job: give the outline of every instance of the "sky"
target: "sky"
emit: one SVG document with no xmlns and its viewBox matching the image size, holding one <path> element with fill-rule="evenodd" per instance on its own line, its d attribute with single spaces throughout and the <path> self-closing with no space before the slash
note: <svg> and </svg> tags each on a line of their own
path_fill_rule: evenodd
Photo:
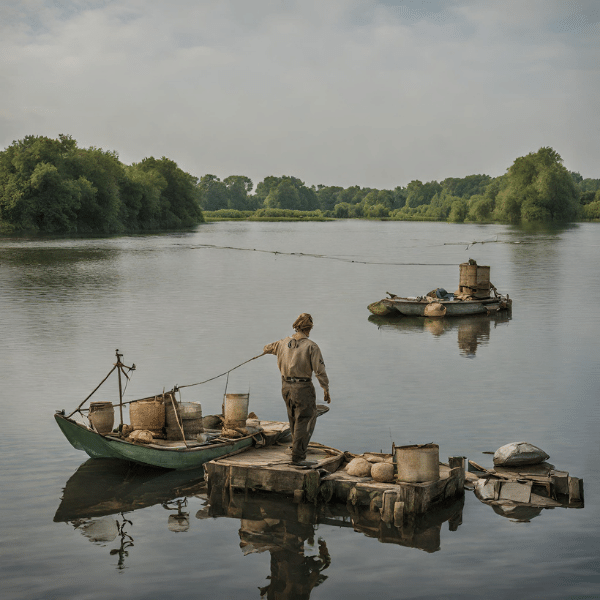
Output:
<svg viewBox="0 0 600 600">
<path fill-rule="evenodd" d="M 247 175 L 255 185 L 270 175 L 293 175 L 308 184 L 393 188 L 417 179 L 422 182 L 476 174 L 501 175 L 519 157 L 549 145 L 563 157 L 565 167 L 587 177 L 600 179 L 600 0 L 14 0 L 3 0 L 0 6 L 0 150 L 27 135 L 71 135 L 81 146 L 115 150 L 126 165 L 150 156 L 170 158 L 191 175 Z"/>
</svg>

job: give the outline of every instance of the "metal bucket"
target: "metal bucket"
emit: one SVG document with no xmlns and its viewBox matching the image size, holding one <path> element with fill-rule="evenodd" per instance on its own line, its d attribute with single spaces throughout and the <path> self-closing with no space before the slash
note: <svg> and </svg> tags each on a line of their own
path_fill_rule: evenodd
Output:
<svg viewBox="0 0 600 600">
<path fill-rule="evenodd" d="M 424 445 L 419 445 L 399 446 L 394 448 L 394 459 L 397 469 L 397 481 L 413 483 L 436 481 L 439 479 L 439 446 L 436 444 L 426 444 Z"/>
<path fill-rule="evenodd" d="M 166 398 L 165 403 L 165 415 L 167 440 L 182 440 L 181 428 L 182 428 L 186 439 L 191 439 L 204 432 L 201 403 L 192 402 L 174 402 L 177 412 L 174 411 L 173 403 L 170 398 Z"/>
<path fill-rule="evenodd" d="M 88 418 L 94 429 L 101 434 L 106 434 L 112 431 L 114 424 L 114 408 L 111 402 L 91 402 L 89 411 Z"/>
<path fill-rule="evenodd" d="M 223 410 L 225 424 L 229 427 L 245 427 L 248 416 L 249 398 L 249 393 L 244 394 L 226 394 L 224 399 Z"/>
</svg>

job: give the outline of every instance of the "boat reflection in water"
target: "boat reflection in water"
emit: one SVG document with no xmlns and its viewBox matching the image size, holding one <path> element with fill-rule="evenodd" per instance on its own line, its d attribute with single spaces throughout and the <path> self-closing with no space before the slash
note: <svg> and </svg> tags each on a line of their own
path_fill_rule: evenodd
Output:
<svg viewBox="0 0 600 600">
<path fill-rule="evenodd" d="M 117 568 L 124 569 L 124 560 L 135 541 L 128 530 L 132 523 L 130 512 L 158 504 L 171 511 L 176 511 L 168 516 L 168 529 L 174 532 L 186 531 L 189 526 L 189 514 L 181 510 L 187 506 L 187 497 L 203 491 L 206 487 L 203 468 L 184 471 L 168 471 L 150 468 L 116 459 L 90 459 L 81 465 L 68 481 L 64 489 L 63 496 L 54 518 L 54 522 L 67 522 L 71 524 L 92 542 L 105 546 L 119 538 L 120 547 L 111 549 L 110 555 L 119 555 Z"/>
<path fill-rule="evenodd" d="M 507 323 L 512 319 L 510 311 L 504 311 L 488 315 L 473 315 L 449 319 L 430 317 L 386 317 L 371 315 L 368 320 L 384 332 L 409 333 L 426 331 L 435 336 L 440 336 L 453 331 L 457 331 L 459 352 L 464 356 L 470 358 L 475 357 L 478 346 L 489 343 L 491 329 Z"/>
<path fill-rule="evenodd" d="M 450 531 L 455 531 L 462 521 L 463 498 L 438 510 L 404 523 L 403 527 L 393 527 L 382 522 L 379 510 L 332 504 L 318 505 L 294 502 L 289 498 L 267 494 L 219 493 L 209 499 L 202 469 L 187 471 L 168 471 L 151 469 L 114 459 L 90 459 L 81 465 L 67 482 L 54 521 L 70 523 L 90 541 L 103 547 L 115 545 L 109 551 L 110 556 L 118 556 L 117 570 L 125 568 L 125 560 L 134 545 L 131 528 L 135 519 L 133 511 L 159 504 L 169 511 L 168 528 L 175 534 L 202 525 L 190 517 L 189 501 L 202 501 L 204 506 L 196 512 L 196 519 L 227 517 L 240 520 L 240 546 L 244 554 L 269 551 L 271 558 L 268 585 L 260 588 L 264 598 L 309 598 L 311 590 L 327 579 L 325 572 L 331 562 L 322 528 L 315 544 L 315 531 L 319 525 L 349 528 L 379 541 L 434 552 L 441 549 L 440 534 L 442 526 L 447 520 Z"/>
</svg>

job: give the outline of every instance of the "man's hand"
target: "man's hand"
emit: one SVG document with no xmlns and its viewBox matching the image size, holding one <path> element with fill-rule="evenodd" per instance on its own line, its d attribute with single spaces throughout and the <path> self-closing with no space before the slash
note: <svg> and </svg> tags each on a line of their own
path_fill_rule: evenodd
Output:
<svg viewBox="0 0 600 600">
<path fill-rule="evenodd" d="M 328 404 L 332 403 L 331 402 L 331 398 L 329 392 L 330 391 L 324 391 L 324 402 Z"/>
</svg>

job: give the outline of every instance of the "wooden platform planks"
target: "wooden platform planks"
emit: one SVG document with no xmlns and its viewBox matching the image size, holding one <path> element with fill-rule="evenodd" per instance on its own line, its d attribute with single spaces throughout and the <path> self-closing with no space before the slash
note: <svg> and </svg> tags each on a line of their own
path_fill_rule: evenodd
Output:
<svg viewBox="0 0 600 600">
<path fill-rule="evenodd" d="M 327 448 L 315 443 L 310 443 L 307 459 L 316 463 L 313 469 L 298 468 L 290 464 L 291 458 L 284 446 L 274 446 L 252 449 L 238 455 L 212 461 L 205 465 L 209 487 L 209 495 L 217 486 L 233 490 L 263 490 L 293 496 L 299 500 L 316 501 L 318 496 L 321 478 L 319 470 L 331 473 L 338 469 L 344 460 L 344 455 L 341 451 Z"/>
<path fill-rule="evenodd" d="M 453 468 L 440 464 L 439 481 L 419 483 L 396 482 L 392 483 L 378 483 L 369 478 L 359 478 L 351 476 L 342 470 L 325 477 L 322 482 L 322 487 L 331 490 L 327 493 L 322 492 L 322 496 L 328 496 L 336 500 L 348 502 L 353 505 L 369 506 L 371 510 L 378 508 L 382 511 L 382 517 L 384 521 L 398 520 L 400 510 L 408 514 L 422 514 L 441 504 L 446 501 L 463 495 L 465 475 L 464 468 L 459 466 Z M 396 507 L 395 503 L 403 503 L 403 507 Z"/>
<path fill-rule="evenodd" d="M 401 523 L 410 515 L 423 514 L 440 505 L 463 495 L 465 478 L 464 461 L 463 457 L 451 457 L 448 465 L 440 464 L 439 480 L 425 483 L 379 483 L 369 478 L 360 478 L 352 476 L 339 468 L 345 463 L 345 456 L 341 451 L 311 442 L 307 459 L 317 463 L 310 469 L 301 469 L 290 464 L 290 456 L 283 446 L 252 449 L 238 455 L 215 460 L 205 465 L 211 502 L 222 503 L 237 490 L 267 491 L 294 497 L 297 502 L 323 502 L 340 501 L 355 506 L 365 506 L 381 515 L 382 521 L 390 523 Z"/>
</svg>

